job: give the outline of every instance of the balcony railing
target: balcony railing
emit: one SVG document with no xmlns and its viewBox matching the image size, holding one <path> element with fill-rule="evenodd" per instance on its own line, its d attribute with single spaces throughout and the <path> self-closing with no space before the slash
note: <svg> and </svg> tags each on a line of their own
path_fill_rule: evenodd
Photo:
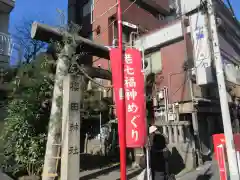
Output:
<svg viewBox="0 0 240 180">
<path fill-rule="evenodd" d="M 11 38 L 10 35 L 9 35 L 5 33 L 0 32 L 0 55 L 10 56 L 12 52 L 13 47 L 13 43 Z"/>
</svg>

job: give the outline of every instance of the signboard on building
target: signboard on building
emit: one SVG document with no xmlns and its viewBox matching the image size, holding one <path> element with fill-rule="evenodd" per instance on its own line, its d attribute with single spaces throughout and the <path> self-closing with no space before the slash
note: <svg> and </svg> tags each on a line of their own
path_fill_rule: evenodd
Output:
<svg viewBox="0 0 240 180">
<path fill-rule="evenodd" d="M 211 54 L 210 50 L 208 30 L 205 15 L 200 12 L 194 14 L 190 16 L 190 27 L 194 50 L 194 61 L 196 73 L 197 84 L 200 85 L 204 85 L 215 82 L 214 81 L 213 75 L 212 73 L 211 58 Z"/>
<path fill-rule="evenodd" d="M 197 9 L 197 7 L 198 9 L 201 3 L 201 0 L 180 0 L 181 5 L 180 6 L 178 2 L 179 1 L 175 1 L 176 5 L 175 4 L 178 13 L 180 13 L 185 14 Z M 179 7 L 179 5 L 181 8 L 181 11 Z"/>
<path fill-rule="evenodd" d="M 122 72 L 120 67 L 122 66 L 122 60 L 120 55 L 121 53 L 119 49 L 111 49 L 110 55 L 112 71 L 112 75 L 114 90 L 114 94 L 117 114 L 119 121 L 124 120 L 126 121 L 126 143 L 127 147 L 142 147 L 145 145 L 147 136 L 146 120 L 145 107 L 144 76 L 142 70 L 142 65 L 141 52 L 135 49 L 130 48 L 125 51 L 124 60 L 124 75 L 125 76 L 121 77 Z M 125 104 L 126 109 L 122 109 L 122 103 L 126 103 Z M 124 81 L 124 91 L 120 84 Z M 125 110 L 127 116 L 123 117 L 123 115 Z M 125 92 L 125 94 L 122 93 Z M 121 136 L 121 134 L 118 135 Z"/>
</svg>

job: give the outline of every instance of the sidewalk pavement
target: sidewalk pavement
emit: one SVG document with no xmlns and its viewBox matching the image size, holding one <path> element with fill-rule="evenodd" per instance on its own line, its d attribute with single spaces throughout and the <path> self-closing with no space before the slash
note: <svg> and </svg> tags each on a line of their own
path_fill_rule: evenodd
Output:
<svg viewBox="0 0 240 180">
<path fill-rule="evenodd" d="M 212 162 L 207 162 L 207 163 L 197 168 L 197 169 L 182 176 L 178 176 L 177 179 L 178 180 L 218 180 L 220 179 L 217 164 L 215 161 L 210 161 Z"/>
<path fill-rule="evenodd" d="M 212 161 L 208 162 L 194 170 L 190 172 L 177 176 L 176 177 L 177 180 L 219 180 L 219 175 L 218 168 L 216 162 Z M 105 179 L 114 180 L 120 180 L 120 169 L 119 164 L 118 164 L 113 165 L 113 166 L 102 169 L 96 170 L 89 172 L 88 171 L 80 173 L 80 179 L 83 180 L 107 180 Z M 130 180 L 137 180 L 137 176 L 139 175 L 142 170 L 143 169 L 128 167 L 127 172 L 127 179 Z"/>
</svg>

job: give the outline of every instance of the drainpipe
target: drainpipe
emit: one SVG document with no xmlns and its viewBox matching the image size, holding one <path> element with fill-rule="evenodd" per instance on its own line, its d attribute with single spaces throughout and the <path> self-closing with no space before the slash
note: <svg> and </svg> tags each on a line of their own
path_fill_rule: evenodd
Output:
<svg viewBox="0 0 240 180">
<path fill-rule="evenodd" d="M 168 74 L 168 85 L 170 92 L 170 103 L 172 104 L 173 103 L 172 96 L 173 95 L 171 89 L 172 91 L 171 86 L 171 77 L 174 75 L 182 74 L 184 72 L 180 72 L 174 73 L 172 72 Z"/>
<path fill-rule="evenodd" d="M 115 49 L 116 45 L 117 41 L 118 43 L 118 39 L 114 38 L 112 42 L 112 47 L 114 47 Z"/>
<path fill-rule="evenodd" d="M 169 110 L 168 105 L 169 107 L 168 94 L 168 90 L 166 86 L 164 86 L 162 90 L 163 90 L 164 99 L 165 113 L 165 119 L 167 123 L 169 121 L 168 116 Z"/>
<path fill-rule="evenodd" d="M 137 32 L 131 32 L 130 35 L 130 47 L 134 46 L 134 39 L 135 41 L 134 36 L 135 34 L 137 38 L 138 34 L 138 30 L 137 28 Z"/>
<path fill-rule="evenodd" d="M 166 99 L 167 109 L 167 113 L 169 113 L 169 96 L 168 92 L 169 94 L 168 87 L 165 87 L 166 93 Z"/>
</svg>

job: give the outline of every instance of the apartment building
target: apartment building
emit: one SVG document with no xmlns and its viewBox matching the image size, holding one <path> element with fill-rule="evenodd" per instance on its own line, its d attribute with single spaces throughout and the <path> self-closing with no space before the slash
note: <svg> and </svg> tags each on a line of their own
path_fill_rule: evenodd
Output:
<svg viewBox="0 0 240 180">
<path fill-rule="evenodd" d="M 116 20 L 117 8 L 116 0 L 85 0 L 79 1 L 73 0 L 69 0 L 68 9 L 69 7 L 68 14 L 69 20 L 71 20 L 82 26 L 81 35 L 89 38 L 96 42 L 106 46 L 112 46 L 114 42 L 117 43 L 117 24 Z M 153 0 L 122 0 L 121 4 L 123 11 L 123 21 L 127 22 L 123 27 L 123 43 L 129 43 L 131 37 L 130 34 L 137 30 L 125 25 L 128 23 L 138 26 L 138 32 L 143 34 L 149 31 L 151 31 L 160 27 L 165 23 L 165 18 L 170 15 L 170 11 L 169 4 L 168 0 L 163 0 L 159 1 Z M 103 68 L 108 68 L 109 64 L 107 60 L 94 58 L 92 59 L 95 60 L 94 65 L 98 66 L 99 64 Z"/>
</svg>

